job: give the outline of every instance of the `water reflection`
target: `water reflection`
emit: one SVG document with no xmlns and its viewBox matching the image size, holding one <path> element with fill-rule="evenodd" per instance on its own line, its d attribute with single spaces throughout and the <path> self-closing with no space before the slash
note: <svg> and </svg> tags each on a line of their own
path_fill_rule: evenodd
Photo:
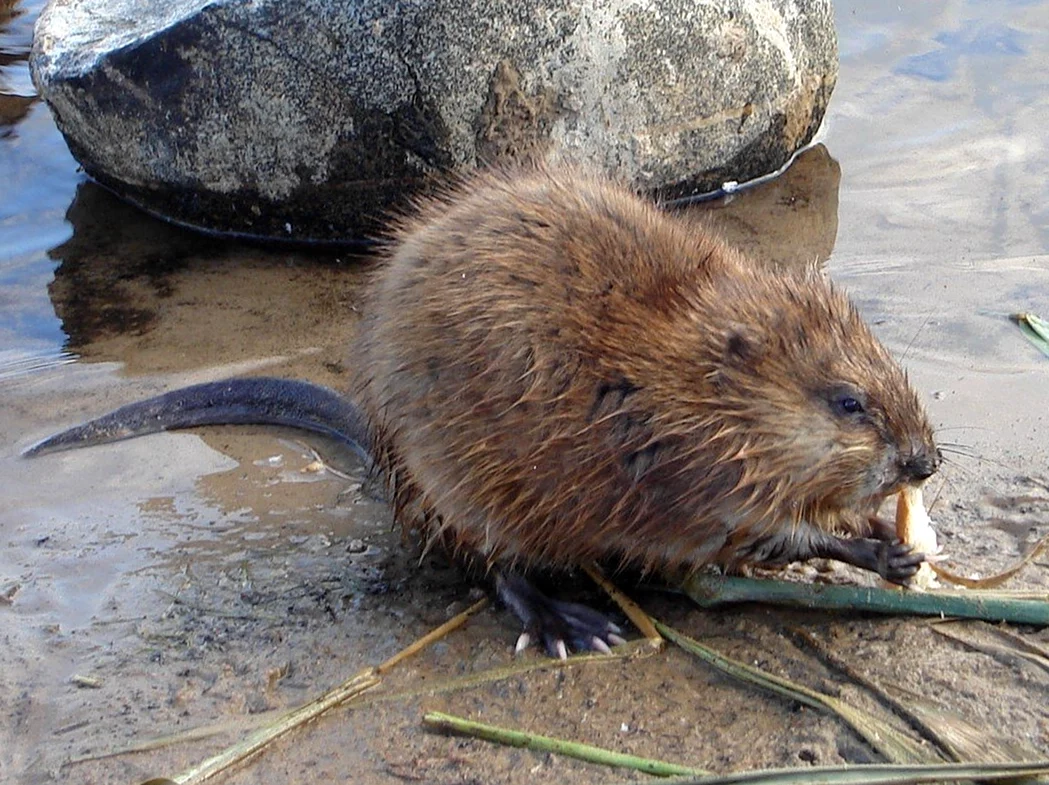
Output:
<svg viewBox="0 0 1049 785">
<path fill-rule="evenodd" d="M 745 190 L 724 201 L 698 206 L 694 210 L 712 219 L 713 225 L 728 241 L 754 258 L 763 261 L 776 268 L 798 268 L 826 262 L 834 249 L 838 227 L 838 194 L 841 168 L 824 145 L 819 144 L 801 154 L 782 176 L 757 187 Z"/>
<path fill-rule="evenodd" d="M 46 288 L 53 267 L 45 251 L 70 236 L 63 215 L 79 176 L 75 164 L 31 82 L 28 65 L 34 22 L 44 4 L 43 0 L 0 0 L 0 197 L 0 382 L 71 360 L 62 349 L 65 337 L 52 311 Z"/>
<path fill-rule="evenodd" d="M 31 47 L 33 26 L 37 13 L 28 11 L 27 5 L 9 1 L 0 3 L 0 140 L 14 133 L 14 126 L 26 118 L 30 109 L 39 99 L 29 79 L 28 58 Z"/>
<path fill-rule="evenodd" d="M 342 253 L 268 248 L 232 241 L 220 241 L 153 219 L 90 181 L 81 184 L 66 217 L 73 228 L 73 236 L 48 254 L 59 263 L 48 291 L 71 348 L 86 360 L 120 361 L 129 369 L 154 370 L 177 364 L 185 368 L 259 355 L 262 346 L 270 345 L 282 352 L 305 350 L 317 340 L 319 325 L 351 325 L 356 318 L 351 305 L 358 299 L 361 267 L 369 261 Z M 784 176 L 720 202 L 688 209 L 689 216 L 702 216 L 734 244 L 777 267 L 794 267 L 828 259 L 836 239 L 839 167 L 822 145 L 804 153 Z"/>
<path fill-rule="evenodd" d="M 132 374 L 189 369 L 315 350 L 319 344 L 343 339 L 341 329 L 355 322 L 354 305 L 363 267 L 360 259 L 344 252 L 265 247 L 240 241 L 216 239 L 154 219 L 92 182 L 83 182 L 66 215 L 74 234 L 48 253 L 58 264 L 47 290 L 68 340 L 66 345 L 87 362 L 118 361 Z"/>
<path fill-rule="evenodd" d="M 32 42 L 33 25 L 43 2 L 18 2 L 18 0 L 0 0 L 0 96 L 20 96 L 36 100 L 37 96 L 29 78 L 27 63 Z"/>
<path fill-rule="evenodd" d="M 1007 25 L 998 23 L 983 24 L 970 20 L 957 29 L 937 34 L 934 39 L 940 46 L 931 51 L 905 58 L 895 70 L 898 74 L 919 77 L 939 82 L 955 78 L 959 64 L 967 58 L 982 57 L 1022 56 L 1027 53 L 1026 42 L 1031 36 Z"/>
<path fill-rule="evenodd" d="M 192 256 L 211 250 L 219 251 L 222 244 L 162 222 L 129 205 L 95 183 L 87 181 L 80 184 L 66 217 L 73 230 L 70 239 L 48 251 L 49 257 L 59 262 L 48 289 L 54 309 L 68 338 L 67 347 L 78 352 L 110 336 L 128 333 L 141 335 L 153 328 L 157 319 L 158 301 L 171 296 L 170 275 L 185 267 Z"/>
<path fill-rule="evenodd" d="M 905 260 L 925 266 L 930 276 L 951 275 L 956 265 L 974 260 L 1044 253 L 1049 246 L 1049 186 L 1043 166 L 1049 155 L 1049 93 L 1046 89 L 1045 67 L 1049 60 L 1049 1 L 1016 3 L 964 2 L 910 3 L 836 2 L 842 73 L 828 114 L 827 143 L 842 164 L 842 233 L 832 265 L 848 274 L 855 265 L 865 272 L 889 262 Z"/>
<path fill-rule="evenodd" d="M 0 92 L 0 139 L 13 133 L 13 126 L 25 119 L 30 109 L 39 99 L 35 96 L 29 96 L 11 95 Z"/>
</svg>

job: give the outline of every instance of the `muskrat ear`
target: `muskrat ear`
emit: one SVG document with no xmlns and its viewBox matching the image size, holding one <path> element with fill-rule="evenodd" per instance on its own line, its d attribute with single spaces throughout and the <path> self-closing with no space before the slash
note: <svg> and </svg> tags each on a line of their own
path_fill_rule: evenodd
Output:
<svg viewBox="0 0 1049 785">
<path fill-rule="evenodd" d="M 724 354 L 726 364 L 733 366 L 738 366 L 753 362 L 763 353 L 762 339 L 752 329 L 744 325 L 732 325 L 729 330 L 725 341 Z"/>
</svg>

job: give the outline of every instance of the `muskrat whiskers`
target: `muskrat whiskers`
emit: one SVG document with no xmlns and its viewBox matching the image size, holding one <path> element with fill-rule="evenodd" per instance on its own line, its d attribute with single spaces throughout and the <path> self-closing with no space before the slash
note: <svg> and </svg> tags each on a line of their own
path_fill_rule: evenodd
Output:
<svg viewBox="0 0 1049 785">
<path fill-rule="evenodd" d="M 921 324 L 912 336 L 901 356 L 901 362 L 905 362 L 918 337 L 923 331 L 932 317 L 932 313 L 926 315 Z"/>
<path fill-rule="evenodd" d="M 949 466 L 953 470 L 963 471 L 969 477 L 979 476 L 976 472 L 957 461 L 949 459 L 946 455 L 955 455 L 968 458 L 986 463 L 1014 473 L 1020 473 L 1020 469 L 1015 466 L 967 452 L 952 445 L 940 443 L 939 447 L 942 453 L 946 453 L 942 461 L 945 467 Z M 988 482 L 984 477 L 982 481 L 983 485 L 997 495 L 1008 495 L 995 484 Z M 1044 483 L 1033 477 L 1028 476 L 1027 480 L 1049 491 L 1049 483 Z M 945 484 L 951 481 L 946 472 L 943 476 Z M 937 495 L 944 489 L 942 485 Z"/>
<path fill-rule="evenodd" d="M 931 513 L 939 501 L 941 496 L 950 483 L 950 478 L 945 475 L 942 476 L 942 481 L 927 506 L 927 510 Z"/>
<path fill-rule="evenodd" d="M 945 453 L 953 455 L 957 455 L 965 457 L 977 458 L 981 457 L 976 452 L 974 448 L 969 445 L 964 445 L 960 444 L 939 442 L 938 447 L 941 453 Z"/>
<path fill-rule="evenodd" d="M 974 476 L 975 472 L 961 463 L 944 456 L 942 462 L 945 467 L 949 466 L 954 469 L 964 472 L 968 476 Z"/>
<path fill-rule="evenodd" d="M 1011 471 L 1020 471 L 1016 466 L 979 455 L 974 452 L 967 452 L 965 447 L 948 444 L 940 443 L 939 448 L 941 452 L 951 455 L 968 458 Z M 951 461 L 953 465 L 958 466 L 958 463 Z"/>
</svg>

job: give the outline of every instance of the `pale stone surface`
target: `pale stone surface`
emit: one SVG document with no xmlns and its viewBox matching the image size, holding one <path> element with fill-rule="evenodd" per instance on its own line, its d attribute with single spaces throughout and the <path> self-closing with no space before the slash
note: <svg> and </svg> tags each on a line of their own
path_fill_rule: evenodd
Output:
<svg viewBox="0 0 1049 785">
<path fill-rule="evenodd" d="M 126 197 L 167 218 L 216 231 L 302 240 L 341 240 L 367 231 L 389 206 L 436 175 L 512 158 L 568 159 L 593 164 L 671 199 L 712 189 L 727 180 L 744 180 L 776 170 L 811 139 L 822 117 L 837 76 L 837 52 L 829 0 L 614 0 L 432 0 L 426 2 L 295 0 L 53 0 L 38 22 L 32 60 L 34 79 L 74 153 L 89 174 Z"/>
</svg>

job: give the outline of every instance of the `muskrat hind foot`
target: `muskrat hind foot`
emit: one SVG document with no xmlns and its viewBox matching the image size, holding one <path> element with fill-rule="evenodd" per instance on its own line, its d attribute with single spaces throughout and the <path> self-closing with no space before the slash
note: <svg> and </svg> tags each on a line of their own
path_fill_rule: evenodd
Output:
<svg viewBox="0 0 1049 785">
<path fill-rule="evenodd" d="M 550 656 L 565 660 L 570 646 L 573 651 L 596 651 L 609 654 L 609 646 L 625 643 L 619 634 L 622 630 L 601 613 L 581 604 L 552 599 L 541 592 L 522 576 L 497 573 L 495 581 L 497 593 L 506 606 L 519 618 L 524 628 L 515 648 L 515 653 L 520 653 L 534 641 L 540 642 Z"/>
</svg>

